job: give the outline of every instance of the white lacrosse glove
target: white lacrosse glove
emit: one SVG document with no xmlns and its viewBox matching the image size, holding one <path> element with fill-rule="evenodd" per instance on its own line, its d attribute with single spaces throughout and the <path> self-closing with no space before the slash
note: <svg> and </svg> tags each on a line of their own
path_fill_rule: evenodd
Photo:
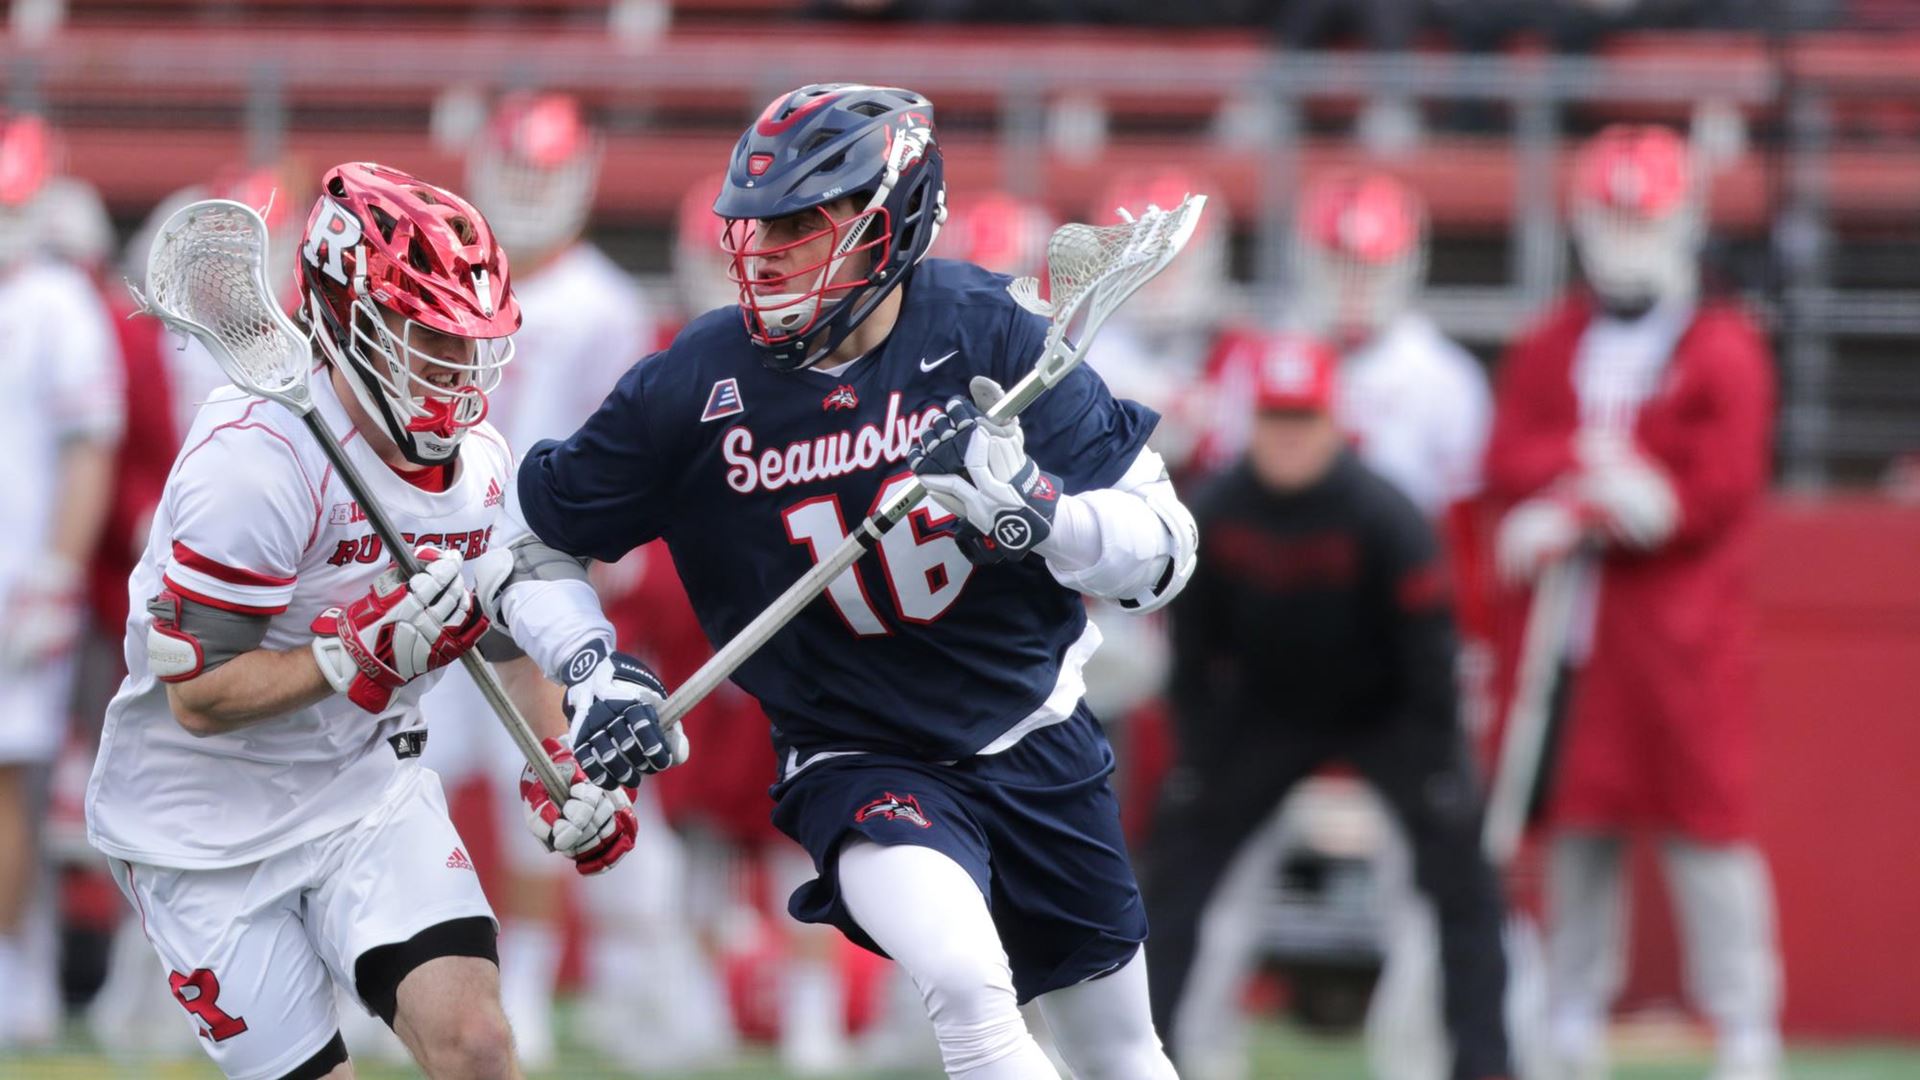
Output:
<svg viewBox="0 0 1920 1080">
<path fill-rule="evenodd" d="M 1058 478 L 1044 471 L 1025 453 L 1023 434 L 1017 418 L 997 423 L 985 414 L 1005 393 L 1000 386 L 988 377 L 977 376 L 969 383 L 973 401 L 958 396 L 948 401 L 945 412 L 933 418 L 909 452 L 908 464 L 935 501 L 964 522 L 958 538 L 970 560 L 979 563 L 1018 559 L 1045 542 L 1051 533 L 1061 494 Z"/>
<path fill-rule="evenodd" d="M 1500 580 L 1511 585 L 1532 582 L 1550 564 L 1571 555 L 1585 537 L 1586 529 L 1579 504 L 1562 497 L 1547 494 L 1518 504 L 1501 519 L 1495 537 L 1495 567 Z"/>
<path fill-rule="evenodd" d="M 49 553 L 25 564 L 32 568 L 15 582 L 0 609 L 0 670 L 24 671 L 58 657 L 74 647 L 83 621 L 80 568 L 69 560 Z"/>
<path fill-rule="evenodd" d="M 1621 545 L 1642 551 L 1657 547 L 1672 535 L 1679 522 L 1679 505 L 1674 489 L 1664 470 L 1625 440 L 1614 438 L 1583 439 L 1577 449 L 1583 468 L 1575 488 L 1580 499 L 1592 508 L 1608 536 Z"/>
<path fill-rule="evenodd" d="M 365 711 L 380 712 L 388 707 L 393 691 L 436 668 L 449 664 L 477 643 L 490 625 L 461 578 L 462 555 L 424 545 L 415 551 L 423 569 L 404 582 L 396 566 L 382 573 L 367 594 L 344 608 L 329 608 L 314 619 L 312 650 L 328 683 Z"/>
<path fill-rule="evenodd" d="M 612 652 L 605 641 L 594 641 L 581 648 L 559 673 L 567 686 L 564 709 L 573 727 L 573 749 L 588 780 L 600 788 L 637 787 L 644 776 L 688 761 L 691 747 L 682 725 L 663 726 L 658 711 L 666 701 L 665 686 L 647 666 L 628 654 Z"/>
<path fill-rule="evenodd" d="M 520 786 L 528 828 L 546 849 L 571 859 L 580 875 L 594 875 L 609 869 L 634 847 L 638 824 L 626 789 L 606 790 L 588 781 L 573 753 L 559 739 L 542 739 L 542 746 L 562 776 L 567 778 L 569 789 L 565 803 L 557 808 L 530 765 L 523 770 Z"/>
</svg>

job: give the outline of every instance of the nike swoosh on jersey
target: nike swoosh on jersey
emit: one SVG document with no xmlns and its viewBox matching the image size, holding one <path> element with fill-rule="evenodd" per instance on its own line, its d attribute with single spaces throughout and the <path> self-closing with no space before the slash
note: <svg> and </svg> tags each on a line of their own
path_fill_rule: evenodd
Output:
<svg viewBox="0 0 1920 1080">
<path fill-rule="evenodd" d="M 957 350 L 954 350 L 936 360 L 930 362 L 923 357 L 919 364 L 921 372 L 931 372 L 949 360 L 957 354 Z"/>
</svg>

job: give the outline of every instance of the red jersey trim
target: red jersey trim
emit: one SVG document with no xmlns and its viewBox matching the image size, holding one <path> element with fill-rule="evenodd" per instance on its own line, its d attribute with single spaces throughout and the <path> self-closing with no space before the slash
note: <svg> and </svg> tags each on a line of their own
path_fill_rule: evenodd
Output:
<svg viewBox="0 0 1920 1080">
<path fill-rule="evenodd" d="M 268 606 L 258 606 L 241 604 L 218 598 L 193 590 L 182 585 L 170 575 L 163 575 L 163 583 L 182 597 L 207 606 L 236 614 L 260 616 L 270 616 L 286 612 L 288 603 Z"/>
<path fill-rule="evenodd" d="M 295 584 L 296 577 L 275 577 L 225 565 L 195 551 L 178 540 L 172 542 L 172 558 L 175 563 L 223 582 L 237 586 L 265 588 L 281 588 Z"/>
</svg>

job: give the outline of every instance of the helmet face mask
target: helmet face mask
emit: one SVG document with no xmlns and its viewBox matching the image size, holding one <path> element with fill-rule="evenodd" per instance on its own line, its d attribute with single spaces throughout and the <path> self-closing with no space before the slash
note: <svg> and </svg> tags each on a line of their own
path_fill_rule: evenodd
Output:
<svg viewBox="0 0 1920 1080">
<path fill-rule="evenodd" d="M 931 247 L 946 215 L 943 164 L 935 137 L 931 102 L 910 90 L 847 84 L 818 84 L 776 98 L 737 143 L 713 211 L 727 223 L 724 241 L 746 331 L 769 368 L 794 371 L 826 359 L 902 283 Z M 827 213 L 819 231 L 788 241 L 784 227 L 806 223 L 799 215 L 864 195 L 859 211 L 837 222 Z M 840 281 L 852 256 L 867 255 L 863 277 Z M 788 270 L 782 257 L 803 249 L 806 265 Z M 755 240 L 771 227 L 773 243 Z M 824 241 L 819 258 L 809 246 Z M 778 272 L 765 274 L 769 258 Z"/>
<path fill-rule="evenodd" d="M 334 169 L 310 219 L 302 252 L 302 313 L 319 353 L 344 372 L 361 407 L 376 419 L 407 460 L 423 466 L 451 461 L 466 430 L 485 419 L 488 396 L 514 352 L 510 335 L 519 327 L 519 311 L 508 281 L 506 259 L 478 212 L 454 195 L 384 167 L 359 164 Z"/>
<path fill-rule="evenodd" d="M 843 220 L 836 220 L 826 205 L 772 223 L 741 220 L 727 222 L 721 245 L 729 257 L 728 279 L 735 285 L 744 314 L 768 344 L 779 345 L 805 339 L 849 291 L 874 284 L 872 267 L 886 264 L 891 237 L 886 210 L 870 199 L 866 208 Z M 780 236 L 792 230 L 796 220 L 816 219 L 822 226 L 795 239 L 755 245 L 760 233 L 773 232 Z M 767 263 L 798 262 L 796 268 L 776 273 Z M 854 278 L 850 263 L 864 262 L 867 272 Z"/>
</svg>

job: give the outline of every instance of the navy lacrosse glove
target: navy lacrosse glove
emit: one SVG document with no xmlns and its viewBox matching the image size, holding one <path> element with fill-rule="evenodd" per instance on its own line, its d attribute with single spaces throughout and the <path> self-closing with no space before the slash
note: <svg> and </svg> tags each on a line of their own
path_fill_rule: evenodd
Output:
<svg viewBox="0 0 1920 1080">
<path fill-rule="evenodd" d="M 643 776 L 685 762 L 690 751 L 686 735 L 678 724 L 667 730 L 660 722 L 658 710 L 666 701 L 666 688 L 646 665 L 629 655 L 610 651 L 605 641 L 596 641 L 578 651 L 561 671 L 566 684 L 565 711 L 573 729 L 573 752 L 588 781 L 607 790 L 637 787 Z"/>
<path fill-rule="evenodd" d="M 958 534 L 963 551 L 975 564 L 1019 559 L 1049 538 L 1061 493 L 1058 478 L 1040 468 L 1024 451 L 1024 437 L 1017 418 L 997 423 L 984 413 L 1005 393 L 995 381 L 979 375 L 970 384 L 973 401 L 957 396 L 948 402 L 944 413 L 933 417 L 909 453 L 908 464 L 931 496 L 943 507 L 963 521 Z"/>
</svg>

